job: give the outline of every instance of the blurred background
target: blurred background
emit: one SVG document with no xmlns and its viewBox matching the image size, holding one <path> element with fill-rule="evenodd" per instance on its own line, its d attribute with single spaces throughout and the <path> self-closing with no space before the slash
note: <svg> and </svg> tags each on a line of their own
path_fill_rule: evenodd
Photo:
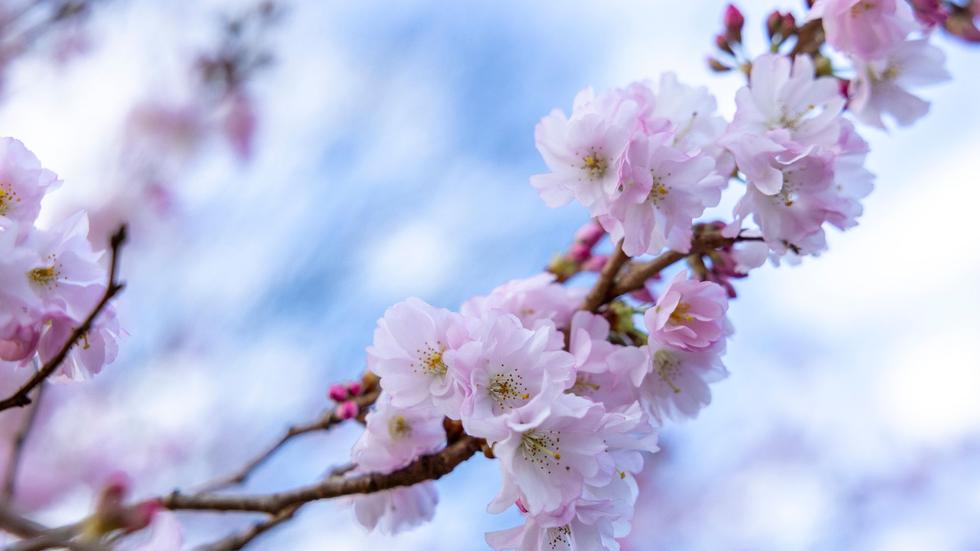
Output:
<svg viewBox="0 0 980 551">
<path fill-rule="evenodd" d="M 704 65 L 726 1 L 718 1 L 284 2 L 271 11 L 245 1 L 101 0 L 77 28 L 71 24 L 19 55 L 0 57 L 0 134 L 19 138 L 65 181 L 44 206 L 49 223 L 83 207 L 93 212 L 93 232 L 108 232 L 120 220 L 129 220 L 135 235 L 122 260 L 127 289 L 118 304 L 128 336 L 118 361 L 91 382 L 51 387 L 28 448 L 19 499 L 52 525 L 85 514 L 109 473 L 121 469 L 133 476 L 140 497 L 195 486 L 236 467 L 269 444 L 290 424 L 315 419 L 327 406 L 328 384 L 359 377 L 375 323 L 386 307 L 410 295 L 450 308 L 511 278 L 532 276 L 567 245 L 588 214 L 580 208 L 547 209 L 526 181 L 545 168 L 533 145 L 533 126 L 552 107 L 568 110 L 576 92 L 589 85 L 604 89 L 674 71 L 687 84 L 708 85 L 729 116 L 740 76 L 711 74 Z M 731 377 L 713 388 L 714 401 L 697 420 L 665 429 L 660 452 L 648 465 L 628 550 L 772 549 L 953 550 L 980 548 L 980 289 L 980 250 L 974 237 L 980 128 L 978 52 L 939 36 L 955 81 L 923 93 L 934 104 L 930 115 L 910 130 L 862 131 L 873 147 L 867 164 L 879 177 L 858 228 L 830 236 L 830 252 L 795 267 L 763 267 L 741 282 L 730 314 L 737 331 L 726 355 Z M 319 502 L 252 545 L 256 549 L 484 550 L 483 532 L 518 524 L 517 514 L 488 515 L 484 508 L 500 486 L 496 464 L 475 458 L 438 483 L 441 502 L 433 522 L 395 538 L 363 532 L 343 502 Z M 298 439 L 246 484 L 246 490 L 265 491 L 307 483 L 347 459 L 357 425 Z M 247 515 L 180 515 L 188 544 L 204 542 L 255 520 Z M 765 15 L 777 6 L 802 13 L 799 2 L 744 3 L 747 43 L 761 53 Z M 0 413 L 0 433 L 12 434 L 17 414 Z M 2 0 L 0 16 L 22 3 Z"/>
</svg>

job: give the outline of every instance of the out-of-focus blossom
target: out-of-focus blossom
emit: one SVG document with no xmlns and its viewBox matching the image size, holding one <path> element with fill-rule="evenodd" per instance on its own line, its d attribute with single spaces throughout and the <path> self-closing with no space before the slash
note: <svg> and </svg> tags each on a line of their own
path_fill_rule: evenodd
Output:
<svg viewBox="0 0 980 551">
<path fill-rule="evenodd" d="M 905 0 L 817 0 L 809 13 L 808 19 L 822 19 L 827 41 L 831 46 L 844 53 L 866 60 L 880 58 L 904 39 L 915 26 L 910 7 Z"/>
</svg>

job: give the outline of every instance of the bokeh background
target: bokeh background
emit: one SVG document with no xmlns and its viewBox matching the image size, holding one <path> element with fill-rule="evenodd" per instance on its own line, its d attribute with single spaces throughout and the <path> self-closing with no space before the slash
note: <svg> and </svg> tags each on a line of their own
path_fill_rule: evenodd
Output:
<svg viewBox="0 0 980 551">
<path fill-rule="evenodd" d="M 29 446 L 25 476 L 41 518 L 55 524 L 86 512 L 109 471 L 131 472 L 139 496 L 194 486 L 235 467 L 272 441 L 288 424 L 316 418 L 325 407 L 328 384 L 360 375 L 375 321 L 389 305 L 411 295 L 450 308 L 511 278 L 531 276 L 568 243 L 587 215 L 581 208 L 547 209 L 526 181 L 545 168 L 533 146 L 533 124 L 553 107 L 569 108 L 575 92 L 588 85 L 604 88 L 675 71 L 685 83 L 709 85 L 728 116 L 741 78 L 710 74 L 704 63 L 725 1 L 390 2 L 292 2 L 260 41 L 275 58 L 248 83 L 257 125 L 251 154 L 243 160 L 218 141 L 202 141 L 168 168 L 174 192 L 162 217 L 133 222 L 137 233 L 124 258 L 125 293 L 119 304 L 128 336 L 119 360 L 91 382 L 55 387 Z M 830 236 L 830 252 L 795 267 L 763 267 L 741 282 L 730 314 L 737 330 L 725 361 L 733 375 L 714 387 L 714 402 L 695 421 L 668 427 L 643 479 L 639 510 L 625 550 L 980 549 L 980 247 L 975 236 L 980 140 L 980 52 L 939 37 L 955 81 L 923 93 L 934 104 L 929 116 L 911 129 L 865 132 L 873 147 L 868 163 L 879 179 L 858 228 Z M 119 161 L 133 105 L 188 101 L 188 64 L 218 40 L 219 16 L 249 9 L 249 2 L 113 0 L 92 12 L 81 53 L 68 63 L 52 63 L 50 54 L 28 57 L 4 68 L 0 134 L 18 137 L 66 182 L 44 205 L 47 221 L 125 195 L 130 182 Z M 476 458 L 438 483 L 441 503 L 433 522 L 395 538 L 365 533 L 342 502 L 318 503 L 253 545 L 256 550 L 484 550 L 483 532 L 517 524 L 517 514 L 489 515 L 484 510 L 500 484 L 496 464 Z M 250 481 L 246 490 L 271 490 L 305 483 L 345 460 L 359 430 L 349 426 L 296 441 Z M 254 518 L 218 514 L 181 516 L 188 545 L 208 540 Z M 743 2 L 749 44 L 760 53 L 763 17 L 775 6 L 802 12 L 797 2 Z M 121 217 L 148 218 L 139 198 L 121 206 Z M 145 156 L 172 154 L 151 145 Z"/>
</svg>

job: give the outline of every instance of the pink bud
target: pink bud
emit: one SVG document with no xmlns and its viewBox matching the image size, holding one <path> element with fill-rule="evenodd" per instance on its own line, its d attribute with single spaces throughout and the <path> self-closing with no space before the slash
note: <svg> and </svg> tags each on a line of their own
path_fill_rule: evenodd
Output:
<svg viewBox="0 0 980 551">
<path fill-rule="evenodd" d="M 334 384 L 329 387 L 328 395 L 331 399 L 337 402 L 342 402 L 348 399 L 348 388 L 341 384 Z"/>
<path fill-rule="evenodd" d="M 739 9 L 733 4 L 729 4 L 725 10 L 723 18 L 723 23 L 726 29 L 730 33 L 737 33 L 740 41 L 742 27 L 744 26 L 745 20 L 743 15 Z"/>
<path fill-rule="evenodd" d="M 596 272 L 600 272 L 605 265 L 609 257 L 605 255 L 594 255 L 585 262 L 583 263 L 582 268 L 587 271 Z"/>
<path fill-rule="evenodd" d="M 350 401 L 345 401 L 337 406 L 336 411 L 337 416 L 343 420 L 347 420 L 356 417 L 359 412 L 359 408 L 356 402 Z"/>
<path fill-rule="evenodd" d="M 118 502 L 122 501 L 129 492 L 131 487 L 131 480 L 128 474 L 122 471 L 114 471 L 109 476 L 102 490 L 102 498 L 105 502 L 109 500 Z"/>
<path fill-rule="evenodd" d="M 580 227 L 575 236 L 576 241 L 583 244 L 591 249 L 593 247 L 600 241 L 605 234 L 605 232 L 599 224 L 591 220 L 590 222 Z"/>
<path fill-rule="evenodd" d="M 849 98 L 849 93 L 850 81 L 847 79 L 838 79 L 838 93 L 845 98 Z"/>
<path fill-rule="evenodd" d="M 766 24 L 767 30 L 767 36 L 771 39 L 777 34 L 779 34 L 781 30 L 782 20 L 782 15 L 777 11 L 773 11 L 768 15 Z"/>
<path fill-rule="evenodd" d="M 136 505 L 126 522 L 125 529 L 132 531 L 140 530 L 149 526 L 156 514 L 163 509 L 163 504 L 158 500 L 154 499 L 142 502 Z"/>
<path fill-rule="evenodd" d="M 790 12 L 787 12 L 782 15 L 781 19 L 780 28 L 780 32 L 782 36 L 786 37 L 795 33 L 797 29 L 796 21 L 794 17 Z"/>
<path fill-rule="evenodd" d="M 360 382 L 356 381 L 347 384 L 347 388 L 349 392 L 352 397 L 361 395 L 363 391 L 363 388 Z"/>
<path fill-rule="evenodd" d="M 713 57 L 707 57 L 707 63 L 710 69 L 715 72 L 726 72 L 732 70 L 732 67 L 726 65 L 717 59 Z"/>
<path fill-rule="evenodd" d="M 715 36 L 715 44 L 718 49 L 724 52 L 729 54 L 734 55 L 734 51 L 733 51 L 725 34 L 719 34 Z"/>
<path fill-rule="evenodd" d="M 574 243 L 572 246 L 568 254 L 569 258 L 575 262 L 582 263 L 588 260 L 591 256 L 591 247 L 588 246 L 582 243 Z"/>
<path fill-rule="evenodd" d="M 641 302 L 652 303 L 656 302 L 656 298 L 650 291 L 648 288 L 645 287 L 630 293 L 630 296 L 637 300 Z"/>
<path fill-rule="evenodd" d="M 249 159 L 252 154 L 255 131 L 257 125 L 255 112 L 250 98 L 244 93 L 239 92 L 231 95 L 229 108 L 224 121 L 224 131 L 227 140 L 241 160 Z"/>
</svg>

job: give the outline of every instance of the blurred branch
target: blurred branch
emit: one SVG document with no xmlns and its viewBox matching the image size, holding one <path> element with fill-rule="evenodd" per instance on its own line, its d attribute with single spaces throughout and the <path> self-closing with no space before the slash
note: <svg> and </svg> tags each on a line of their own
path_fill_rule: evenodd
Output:
<svg viewBox="0 0 980 551">
<path fill-rule="evenodd" d="M 337 411 L 334 409 L 327 412 L 318 420 L 304 424 L 293 425 L 272 445 L 247 463 L 232 475 L 207 484 L 202 488 L 201 492 L 212 492 L 245 482 L 256 470 L 291 440 L 296 437 L 308 433 L 327 430 L 347 420 L 338 415 Z M 352 399 L 362 412 L 377 400 L 381 390 L 376 385 L 359 396 Z"/>
<path fill-rule="evenodd" d="M 19 515 L 8 508 L 4 505 L 0 505 L 0 530 L 25 539 L 4 547 L 4 551 L 34 551 L 46 549 L 69 549 L 73 551 L 102 551 L 106 549 L 101 545 L 86 542 L 72 541 L 81 531 L 82 524 L 78 523 L 57 528 L 49 528 Z"/>
<path fill-rule="evenodd" d="M 7 503 L 11 501 L 14 495 L 19 466 L 23 454 L 23 450 L 40 408 L 40 401 L 46 385 L 42 382 L 38 387 L 33 400 L 33 406 L 26 414 L 21 426 L 14 436 L 9 456 L 2 489 L 0 489 L 0 503 Z"/>
<path fill-rule="evenodd" d="M 242 548 L 259 536 L 283 523 L 292 519 L 297 511 L 302 507 L 302 503 L 287 508 L 265 520 L 257 523 L 245 530 L 213 543 L 198 547 L 195 551 L 236 551 Z"/>
<path fill-rule="evenodd" d="M 83 322 L 72 333 L 56 355 L 49 360 L 25 383 L 13 394 L 0 402 L 0 411 L 15 407 L 22 407 L 31 403 L 29 393 L 53 374 L 65 359 L 72 348 L 91 328 L 98 315 L 105 309 L 111 300 L 124 288 L 124 284 L 117 280 L 118 265 L 120 250 L 126 239 L 126 226 L 122 225 L 112 236 L 110 240 L 111 257 L 107 285 L 103 296 Z"/>
</svg>

